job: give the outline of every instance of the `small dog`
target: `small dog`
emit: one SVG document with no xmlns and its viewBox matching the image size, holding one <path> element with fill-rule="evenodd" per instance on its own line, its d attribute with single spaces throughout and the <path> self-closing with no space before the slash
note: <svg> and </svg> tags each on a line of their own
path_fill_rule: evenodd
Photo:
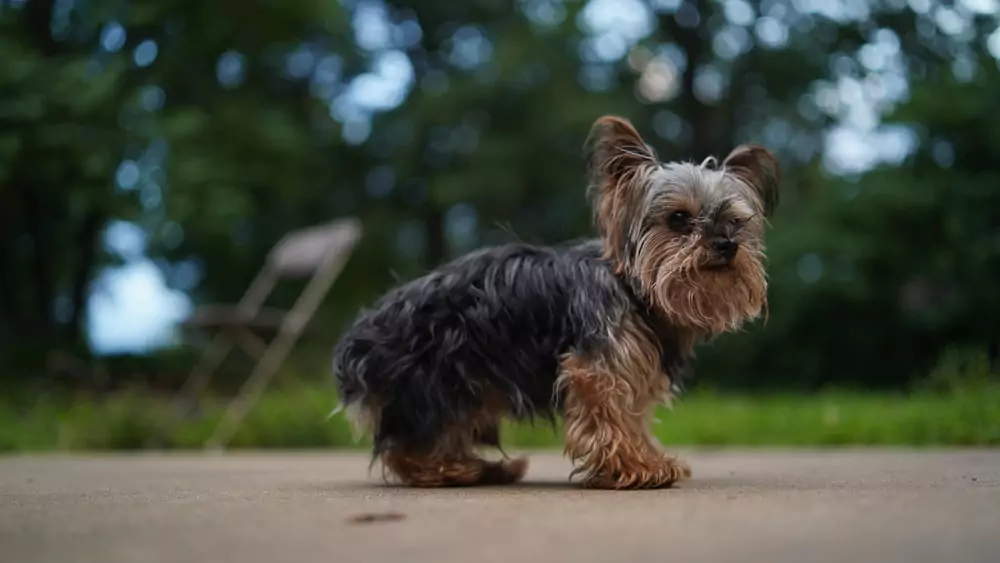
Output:
<svg viewBox="0 0 1000 563">
<path fill-rule="evenodd" d="M 499 423 L 504 418 L 527 420 L 563 416 L 566 452 L 587 487 L 615 489 L 668 487 L 691 474 L 687 463 L 665 453 L 649 429 L 654 406 L 670 401 L 682 368 L 698 342 L 735 329 L 767 310 L 767 285 L 763 237 L 767 219 L 778 203 L 779 165 L 769 151 L 747 144 L 732 151 L 719 167 L 712 157 L 701 163 L 662 163 L 627 120 L 606 115 L 595 122 L 586 144 L 590 196 L 599 239 L 550 247 L 513 244 L 476 251 L 390 291 L 348 329 L 335 349 L 333 362 L 340 398 L 356 428 L 373 434 L 373 459 L 407 485 L 423 487 L 515 483 L 527 470 L 526 458 L 486 461 L 474 453 L 476 446 L 499 446 Z"/>
</svg>

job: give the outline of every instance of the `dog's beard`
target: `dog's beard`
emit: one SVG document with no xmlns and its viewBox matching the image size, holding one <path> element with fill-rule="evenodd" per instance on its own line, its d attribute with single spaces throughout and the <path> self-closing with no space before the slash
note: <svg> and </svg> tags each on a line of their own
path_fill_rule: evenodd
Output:
<svg viewBox="0 0 1000 563">
<path fill-rule="evenodd" d="M 638 282 L 647 299 L 675 325 L 690 328 L 707 335 L 714 335 L 738 329 L 743 323 L 759 316 L 766 306 L 767 282 L 762 252 L 748 245 L 742 246 L 732 261 L 725 265 L 716 265 L 711 252 L 702 245 L 676 238 L 665 232 L 653 231 L 640 238 L 636 251 L 632 275 Z"/>
</svg>

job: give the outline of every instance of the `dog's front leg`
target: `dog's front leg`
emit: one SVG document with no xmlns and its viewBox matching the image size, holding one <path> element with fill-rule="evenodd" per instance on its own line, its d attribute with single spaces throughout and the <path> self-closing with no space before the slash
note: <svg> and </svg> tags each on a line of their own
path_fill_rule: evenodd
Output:
<svg viewBox="0 0 1000 563">
<path fill-rule="evenodd" d="M 564 398 L 563 409 L 566 454 L 577 464 L 574 474 L 583 474 L 585 485 L 592 488 L 613 489 L 656 488 L 669 487 L 680 480 L 690 476 L 690 467 L 685 463 L 664 453 L 655 437 L 649 431 L 647 414 L 656 400 L 645 385 L 636 382 L 634 378 L 610 372 L 606 362 L 571 354 L 563 360 L 559 383 Z"/>
</svg>

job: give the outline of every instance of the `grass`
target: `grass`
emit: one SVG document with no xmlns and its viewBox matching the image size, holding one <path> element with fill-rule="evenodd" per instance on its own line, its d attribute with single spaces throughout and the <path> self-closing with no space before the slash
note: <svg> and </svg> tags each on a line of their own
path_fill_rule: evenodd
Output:
<svg viewBox="0 0 1000 563">
<path fill-rule="evenodd" d="M 698 393 L 682 396 L 671 411 L 661 410 L 655 432 L 666 444 L 688 446 L 825 446 L 864 445 L 941 446 L 1000 446 L 1000 385 L 994 381 L 970 386 L 904 394 L 878 394 L 843 392 L 788 396 L 776 395 L 756 396 Z M 0 402 L 0 451 L 93 450 L 126 450 L 143 448 L 150 438 L 159 434 L 165 448 L 197 448 L 204 442 L 221 415 L 224 403 L 207 404 L 197 416 L 183 421 L 170 432 L 163 431 L 169 404 L 164 398 L 131 391 L 102 398 L 50 399 L 25 407 Z M 336 401 L 331 388 L 318 386 L 273 390 L 263 396 L 234 437 L 232 448 L 341 448 L 366 447 L 366 442 L 355 443 L 342 415 L 327 418 Z M 510 423 L 504 432 L 504 445 L 510 448 L 548 448 L 561 446 L 559 430 L 540 422 L 537 426 Z"/>
</svg>

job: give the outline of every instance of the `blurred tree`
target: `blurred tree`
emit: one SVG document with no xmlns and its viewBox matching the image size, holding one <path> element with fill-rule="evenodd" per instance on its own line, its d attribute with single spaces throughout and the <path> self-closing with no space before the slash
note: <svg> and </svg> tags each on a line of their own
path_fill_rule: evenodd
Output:
<svg viewBox="0 0 1000 563">
<path fill-rule="evenodd" d="M 902 387 L 925 375 L 951 347 L 986 351 L 997 362 L 1000 330 L 997 320 L 1000 297 L 996 290 L 1000 275 L 1000 169 L 995 158 L 1000 151 L 997 123 L 1000 45 L 995 16 L 985 17 L 928 4 L 922 12 L 898 11 L 885 18 L 900 37 L 909 86 L 907 100 L 887 109 L 885 124 L 909 132 L 915 148 L 902 163 L 881 166 L 863 176 L 825 179 L 793 216 L 783 215 L 772 236 L 772 311 L 767 327 L 745 336 L 725 339 L 721 347 L 707 354 L 702 366 L 725 384 L 747 387 L 790 386 L 797 388 L 852 386 Z M 865 51 L 861 49 L 855 77 L 880 87 L 864 73 Z"/>
<path fill-rule="evenodd" d="M 628 116 L 666 159 L 721 158 L 739 142 L 757 141 L 775 150 L 784 165 L 784 194 L 771 236 L 772 288 L 770 319 L 702 351 L 698 380 L 726 386 L 811 388 L 840 384 L 901 385 L 923 372 L 949 343 L 997 345 L 995 195 L 998 142 L 992 120 L 1000 39 L 992 2 L 919 0 L 478 0 L 448 4 L 426 0 L 300 0 L 252 2 L 18 0 L 0 2 L 0 225 L 3 231 L 0 333 L 9 350 L 85 349 L 85 302 L 104 266 L 130 258 L 101 239 L 108 228 L 128 220 L 148 234 L 139 254 L 155 259 L 171 285 L 200 301 L 238 299 L 278 238 L 289 230 L 350 213 L 365 221 L 365 238 L 320 316 L 323 354 L 345 321 L 399 278 L 408 278 L 475 247 L 515 239 L 544 243 L 591 235 L 580 149 L 591 122 L 604 112 Z M 277 297 L 285 305 L 298 287 Z"/>
<path fill-rule="evenodd" d="M 204 6 L 196 2 L 29 1 L 3 4 L 0 14 L 0 205 L 3 233 L 3 311 L 0 324 L 5 353 L 14 353 L 30 365 L 37 365 L 44 351 L 59 348 L 86 355 L 86 302 L 99 271 L 122 258 L 100 240 L 111 219 L 137 222 L 149 234 L 148 251 L 153 258 L 200 257 L 211 284 L 232 290 L 260 265 L 261 254 L 290 224 L 327 217 L 323 209 L 310 209 L 310 203 L 328 193 L 337 157 L 352 159 L 349 151 L 340 150 L 335 124 L 315 118 L 327 107 L 310 92 L 315 87 L 337 88 L 342 74 L 356 71 L 353 60 L 336 57 L 327 66 L 328 84 L 286 79 L 289 71 L 283 56 L 311 38 L 316 49 L 334 51 L 343 46 L 344 11 L 334 3 L 306 0 L 295 2 Z M 241 240 L 258 249 L 243 254 Z M 162 264 L 169 274 L 177 265 L 165 260 Z"/>
<path fill-rule="evenodd" d="M 33 355 L 54 344 L 84 350 L 84 313 L 91 280 L 107 258 L 101 251 L 98 238 L 110 216 L 131 217 L 137 206 L 109 186 L 121 154 L 126 150 L 127 139 L 116 124 L 119 113 L 135 93 L 136 81 L 127 75 L 124 58 L 110 56 L 97 46 L 98 38 L 92 29 L 85 40 L 70 32 L 72 15 L 55 11 L 55 3 L 37 0 L 16 8 L 4 5 L 0 20 L 0 226 L 4 230 L 0 258 L 5 273 L 0 278 L 4 314 L 0 317 L 0 334 L 6 351 Z"/>
</svg>

